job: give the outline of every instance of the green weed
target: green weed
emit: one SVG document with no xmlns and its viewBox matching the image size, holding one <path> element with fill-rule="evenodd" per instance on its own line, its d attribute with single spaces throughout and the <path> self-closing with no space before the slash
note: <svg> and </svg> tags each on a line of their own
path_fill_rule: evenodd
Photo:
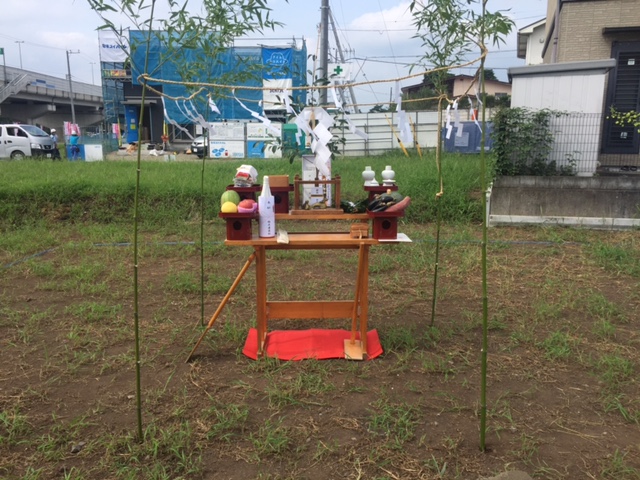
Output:
<svg viewBox="0 0 640 480">
<path fill-rule="evenodd" d="M 603 399 L 605 413 L 617 412 L 628 422 L 637 424 L 640 423 L 640 409 L 636 408 L 632 408 L 630 404 L 637 404 L 637 400 L 627 401 L 626 395 L 619 393 L 617 394 L 612 394 L 606 395 Z"/>
<path fill-rule="evenodd" d="M 31 427 L 27 420 L 26 415 L 21 414 L 19 409 L 15 406 L 10 410 L 4 410 L 0 411 L 0 446 L 6 446 L 17 445 L 22 441 L 21 438 L 30 431 Z"/>
<path fill-rule="evenodd" d="M 206 435 L 208 439 L 215 439 L 230 442 L 235 434 L 244 431 L 244 426 L 249 416 L 249 410 L 246 405 L 228 404 L 221 404 L 217 402 L 208 409 L 206 413 L 211 419 L 212 423 Z"/>
<path fill-rule="evenodd" d="M 278 409 L 286 405 L 303 403 L 308 398 L 312 398 L 328 392 L 334 389 L 333 385 L 329 380 L 329 373 L 326 368 L 308 367 L 300 372 L 292 378 L 288 375 L 284 378 L 280 376 L 270 376 L 268 385 L 266 391 L 270 407 Z M 310 360 L 304 363 L 308 365 L 319 365 L 320 362 Z"/>
<path fill-rule="evenodd" d="M 520 436 L 520 443 L 519 448 L 511 452 L 518 458 L 526 465 L 533 465 L 533 460 L 538 451 L 538 441 L 536 441 L 534 437 L 523 432 Z"/>
<path fill-rule="evenodd" d="M 599 242 L 591 245 L 591 252 L 597 263 L 609 271 L 619 274 L 624 274 L 636 277 L 640 277 L 640 252 L 634 248 L 633 243 L 625 245 L 612 245 Z"/>
<path fill-rule="evenodd" d="M 625 480 L 640 479 L 640 470 L 629 464 L 627 457 L 629 452 L 623 452 L 616 448 L 616 450 L 605 460 L 601 462 L 601 468 L 600 473 L 603 479 L 620 480 Z"/>
<path fill-rule="evenodd" d="M 103 302 L 88 301 L 70 305 L 65 308 L 65 313 L 79 317 L 91 323 L 95 322 L 99 322 L 116 318 L 122 309 L 122 305 L 110 305 Z"/>
<path fill-rule="evenodd" d="M 574 352 L 574 346 L 575 342 L 574 339 L 565 332 L 555 331 L 550 334 L 546 339 L 542 341 L 540 345 L 544 351 L 545 357 L 550 360 L 567 360 Z"/>
<path fill-rule="evenodd" d="M 417 424 L 419 411 L 417 407 L 406 403 L 393 403 L 386 399 L 379 399 L 371 405 L 372 408 L 368 409 L 369 414 L 368 429 L 386 437 L 390 448 L 395 449 L 401 449 L 404 444 L 414 438 L 415 434 L 415 429 Z"/>
<path fill-rule="evenodd" d="M 289 451 L 293 443 L 292 433 L 288 427 L 284 426 L 281 419 L 274 421 L 268 419 L 265 423 L 261 425 L 257 432 L 249 435 L 250 440 L 255 449 L 258 460 L 263 456 L 282 456 Z"/>
<path fill-rule="evenodd" d="M 104 461 L 115 468 L 121 478 L 159 478 L 163 479 L 178 478 L 189 478 L 200 475 L 202 468 L 201 452 L 197 445 L 189 422 L 185 421 L 172 425 L 160 426 L 153 423 L 148 425 L 143 432 L 144 438 L 140 441 L 132 435 L 126 435 L 122 437 L 113 437 L 106 445 L 106 456 Z"/>
<path fill-rule="evenodd" d="M 602 355 L 596 362 L 596 368 L 598 375 L 609 389 L 616 389 L 625 382 L 631 379 L 634 373 L 634 367 L 632 362 L 616 353 Z"/>
</svg>

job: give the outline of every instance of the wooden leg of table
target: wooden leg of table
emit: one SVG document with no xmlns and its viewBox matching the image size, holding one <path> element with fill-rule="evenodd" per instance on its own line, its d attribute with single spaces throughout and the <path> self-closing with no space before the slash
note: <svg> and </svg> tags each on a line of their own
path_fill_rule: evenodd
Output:
<svg viewBox="0 0 640 480">
<path fill-rule="evenodd" d="M 266 263 L 266 251 L 264 247 L 255 246 L 256 260 L 256 278 L 257 326 L 258 356 L 262 356 L 264 352 L 265 341 L 267 332 L 267 286 Z"/>
<path fill-rule="evenodd" d="M 354 303 L 352 316 L 351 335 L 350 339 L 352 345 L 355 341 L 356 333 L 358 329 L 358 320 L 360 309 L 359 310 L 362 276 L 362 270 L 364 251 L 365 246 L 361 244 L 359 248 L 359 254 L 355 288 L 354 299 Z"/>
<path fill-rule="evenodd" d="M 213 325 L 232 294 L 235 290 L 252 262 L 255 258 L 255 253 L 252 253 L 238 275 L 219 305 L 217 309 L 211 318 L 206 328 L 188 356 L 186 362 L 189 362 L 198 347 L 206 334 Z"/>
<path fill-rule="evenodd" d="M 364 276 L 364 271 L 367 247 L 363 244 L 360 244 L 356 279 L 356 283 L 352 313 L 351 336 L 349 340 L 345 340 L 344 344 L 345 350 L 345 358 L 353 360 L 362 360 L 366 350 L 363 350 L 363 344 L 362 339 L 356 342 L 356 334 L 358 330 L 358 324 L 362 325 L 362 312 L 361 308 L 362 296 L 362 291 Z"/>
<path fill-rule="evenodd" d="M 363 354 L 367 355 L 368 308 L 368 287 L 369 265 L 369 245 L 364 245 L 361 247 L 363 251 L 360 294 L 359 298 L 360 308 L 360 334 L 362 345 Z"/>
</svg>

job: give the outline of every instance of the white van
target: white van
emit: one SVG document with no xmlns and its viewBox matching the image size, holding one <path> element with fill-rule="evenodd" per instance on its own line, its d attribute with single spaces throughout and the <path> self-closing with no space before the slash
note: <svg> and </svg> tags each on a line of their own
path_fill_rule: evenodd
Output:
<svg viewBox="0 0 640 480">
<path fill-rule="evenodd" d="M 27 157 L 40 157 L 51 158 L 54 150 L 54 143 L 49 134 L 38 127 L 32 125 L 12 124 L 0 124 L 0 158 L 9 158 L 17 160 Z"/>
</svg>

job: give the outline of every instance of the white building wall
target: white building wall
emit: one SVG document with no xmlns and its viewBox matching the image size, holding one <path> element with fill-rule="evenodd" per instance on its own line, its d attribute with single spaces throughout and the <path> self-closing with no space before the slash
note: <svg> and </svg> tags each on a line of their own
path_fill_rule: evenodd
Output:
<svg viewBox="0 0 640 480">
<path fill-rule="evenodd" d="M 525 60 L 527 65 L 535 65 L 543 63 L 543 58 L 542 53 L 545 40 L 545 25 L 543 24 L 533 29 L 527 40 L 527 47 Z"/>
<path fill-rule="evenodd" d="M 509 71 L 513 85 L 511 106 L 533 109 L 548 109 L 571 114 L 552 120 L 552 130 L 558 134 L 556 140 L 562 137 L 562 142 L 556 141 L 550 160 L 555 160 L 560 166 L 567 163 L 567 147 L 572 160 L 576 160 L 576 168 L 578 175 L 592 176 L 596 171 L 604 113 L 605 83 L 609 66 L 592 66 L 587 62 L 576 62 L 571 64 L 557 64 L 514 68 Z M 583 127 L 584 115 L 597 118 L 597 122 L 589 121 L 588 133 Z M 595 138 L 593 142 L 584 142 L 585 135 Z"/>
</svg>

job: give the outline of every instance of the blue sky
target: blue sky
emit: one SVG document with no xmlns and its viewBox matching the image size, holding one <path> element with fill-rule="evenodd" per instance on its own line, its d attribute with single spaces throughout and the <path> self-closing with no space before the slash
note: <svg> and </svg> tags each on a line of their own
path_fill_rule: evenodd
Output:
<svg viewBox="0 0 640 480">
<path fill-rule="evenodd" d="M 64 78 L 67 72 L 66 49 L 81 52 L 70 56 L 72 76 L 79 81 L 99 84 L 98 36 L 96 29 L 101 23 L 99 17 L 90 8 L 86 0 L 2 0 L 2 15 L 0 33 L 0 47 L 4 47 L 6 64 L 19 68 L 21 60 L 23 68 Z M 362 82 L 394 79 L 408 75 L 410 66 L 422 52 L 419 41 L 411 38 L 414 33 L 408 8 L 410 1 L 392 0 L 329 0 L 341 43 L 347 58 L 352 58 L 357 74 L 356 81 Z M 272 0 L 268 1 L 275 19 L 286 24 L 282 30 L 267 33 L 266 37 L 306 39 L 308 52 L 315 53 L 318 41 L 318 25 L 320 21 L 320 0 Z M 516 23 L 516 27 L 521 28 L 545 16 L 547 0 L 488 0 L 488 10 L 504 10 Z M 516 36 L 514 32 L 499 51 L 490 51 L 486 68 L 493 68 L 500 79 L 506 80 L 506 68 L 524 64 L 516 56 Z M 354 92 L 359 103 L 372 103 L 388 101 L 393 82 L 358 86 Z M 253 37 L 244 44 L 266 43 L 264 39 Z M 189 4 L 196 10 L 198 1 L 190 0 Z M 403 81 L 402 85 L 415 84 L 418 80 Z M 334 36 L 330 34 L 331 48 L 335 48 Z M 159 5 L 165 0 L 157 0 Z M 275 40 L 268 43 L 279 43 Z"/>
</svg>

